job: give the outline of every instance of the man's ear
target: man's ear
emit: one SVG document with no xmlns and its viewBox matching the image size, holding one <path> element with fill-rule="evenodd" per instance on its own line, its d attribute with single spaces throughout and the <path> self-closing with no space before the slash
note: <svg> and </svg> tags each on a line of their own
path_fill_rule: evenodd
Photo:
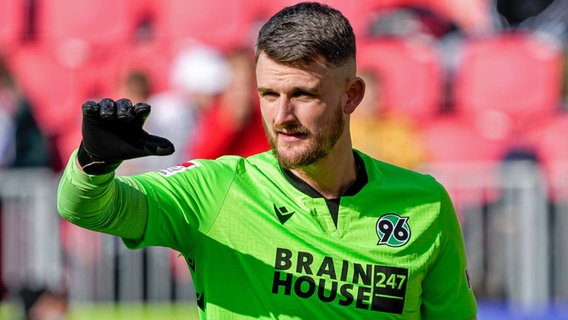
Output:
<svg viewBox="0 0 568 320">
<path fill-rule="evenodd" d="M 360 104 L 364 96 L 366 86 L 364 80 L 360 77 L 354 77 L 349 81 L 346 93 L 347 93 L 347 99 L 345 107 L 344 112 L 350 114 L 355 111 L 356 107 Z"/>
</svg>

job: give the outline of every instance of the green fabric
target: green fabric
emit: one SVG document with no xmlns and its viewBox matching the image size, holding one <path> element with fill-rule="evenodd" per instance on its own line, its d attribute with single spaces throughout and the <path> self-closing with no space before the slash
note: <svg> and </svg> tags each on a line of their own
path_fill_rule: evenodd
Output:
<svg viewBox="0 0 568 320">
<path fill-rule="evenodd" d="M 206 319 L 236 318 L 293 319 L 469 319 L 476 315 L 475 296 L 468 286 L 464 245 L 458 221 L 449 197 L 441 185 L 432 178 L 380 162 L 361 153 L 370 182 L 356 195 L 341 197 L 338 222 L 336 228 L 324 199 L 311 197 L 301 192 L 286 180 L 271 153 L 267 152 L 247 158 L 228 156 L 213 160 L 195 160 L 182 165 L 133 177 L 89 176 L 80 172 L 72 158 L 61 180 L 59 195 L 59 210 L 64 217 L 85 227 L 123 236 L 126 245 L 133 249 L 152 245 L 170 247 L 181 252 L 188 262 L 195 286 L 201 318 Z"/>
</svg>

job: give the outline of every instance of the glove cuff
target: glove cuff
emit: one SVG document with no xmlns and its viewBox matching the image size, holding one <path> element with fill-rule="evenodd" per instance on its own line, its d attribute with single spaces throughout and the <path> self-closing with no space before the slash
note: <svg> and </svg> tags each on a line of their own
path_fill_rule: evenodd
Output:
<svg viewBox="0 0 568 320">
<path fill-rule="evenodd" d="M 114 171 L 122 162 L 109 162 L 99 158 L 89 153 L 84 147 L 82 141 L 79 147 L 77 156 L 78 162 L 84 172 L 91 175 L 100 175 L 109 173 Z"/>
</svg>

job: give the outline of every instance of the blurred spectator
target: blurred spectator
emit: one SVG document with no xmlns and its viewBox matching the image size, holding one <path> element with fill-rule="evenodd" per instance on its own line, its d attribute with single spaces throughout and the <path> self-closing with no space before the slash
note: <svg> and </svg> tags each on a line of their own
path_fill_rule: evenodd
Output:
<svg viewBox="0 0 568 320">
<path fill-rule="evenodd" d="M 149 157 L 144 160 L 145 166 L 144 170 L 157 170 L 186 161 L 186 148 L 194 136 L 195 128 L 199 115 L 212 105 L 219 95 L 229 84 L 231 70 L 225 56 L 216 48 L 200 45 L 195 45 L 179 52 L 172 62 L 170 76 L 170 88 L 166 91 L 149 96 L 147 102 L 152 106 L 152 115 L 146 124 L 146 129 L 154 134 L 168 137 L 177 150 L 173 155 L 166 157 Z"/>
<path fill-rule="evenodd" d="M 119 79 L 116 96 L 120 98 L 127 98 L 131 100 L 133 104 L 141 102 L 147 102 L 151 94 L 152 90 L 149 77 L 145 72 L 136 70 L 129 70 L 123 77 Z M 145 158 L 140 158 L 138 159 L 134 159 L 125 163 L 118 168 L 118 172 L 125 175 L 132 174 L 136 174 L 144 171 L 148 167 L 152 165 L 157 159 Z"/>
<path fill-rule="evenodd" d="M 362 70 L 359 75 L 365 80 L 366 89 L 364 98 L 351 117 L 351 130 L 354 148 L 358 149 L 380 160 L 403 167 L 416 170 L 424 162 L 425 150 L 424 143 L 421 139 L 418 127 L 414 120 L 396 112 L 384 110 L 381 105 L 381 89 L 379 74 L 370 70 Z"/>
<path fill-rule="evenodd" d="M 2 56 L 0 59 L 0 169 L 5 169 L 27 167 L 44 167 L 49 168 L 52 164 L 51 158 L 52 154 L 47 141 L 39 127 L 34 117 L 30 103 L 22 93 L 14 79 L 7 63 Z M 2 215 L 2 199 L 0 199 L 0 248 L 6 244 L 2 244 L 2 222 L 4 218 Z M 4 298 L 8 293 L 4 283 L 4 278 L 0 282 L 0 299 Z M 0 275 L 2 275 L 2 259 L 3 254 L 0 251 Z M 12 289 L 24 289 L 29 284 L 22 284 L 22 288 L 9 288 Z"/>
<path fill-rule="evenodd" d="M 131 100 L 134 105 L 138 102 L 145 102 L 150 97 L 152 89 L 150 84 L 150 80 L 148 75 L 143 71 L 131 70 L 126 73 L 119 83 L 117 96 L 123 98 L 127 98 Z"/>
<path fill-rule="evenodd" d="M 451 103 L 453 77 L 459 62 L 459 51 L 462 44 L 468 37 L 483 33 L 488 31 L 488 27 L 482 26 L 473 30 L 466 30 L 456 21 L 457 17 L 445 16 L 439 10 L 435 10 L 426 6 L 412 5 L 402 5 L 377 11 L 370 23 L 368 33 L 370 37 L 389 37 L 420 40 L 424 43 L 429 43 L 431 47 L 435 48 L 439 55 L 439 59 L 444 75 L 444 98 L 442 108 L 447 108 Z M 452 7 L 449 3 L 445 4 L 448 9 Z M 490 16 L 489 11 L 486 15 Z"/>
<path fill-rule="evenodd" d="M 68 300 L 67 292 L 60 292 L 43 289 L 36 290 L 25 289 L 20 293 L 23 298 L 23 306 L 25 314 L 25 319 L 30 320 L 52 320 L 65 319 L 67 314 L 69 301 Z"/>
<path fill-rule="evenodd" d="M 195 137 L 188 148 L 188 158 L 206 158 L 213 159 L 223 155 L 234 155 L 247 156 L 270 149 L 264 132 L 260 110 L 256 93 L 254 61 L 252 53 L 247 49 L 238 49 L 229 53 L 227 57 L 232 71 L 230 84 L 213 102 L 212 106 L 205 111 L 196 127 Z"/>
<path fill-rule="evenodd" d="M 459 1 L 451 0 L 440 0 L 438 1 L 426 1 L 431 9 L 439 15 L 445 17 L 449 20 L 453 21 L 457 27 L 461 30 L 468 36 L 477 36 L 490 34 L 494 32 L 495 26 L 491 12 L 492 8 L 491 7 L 493 0 L 463 0 Z"/>
<path fill-rule="evenodd" d="M 424 37 L 440 39 L 449 34 L 458 30 L 458 26 L 452 21 L 437 14 L 429 8 L 417 6 L 399 6 L 377 11 L 375 18 L 371 22 L 368 32 L 369 36 L 374 37 Z"/>
<path fill-rule="evenodd" d="M 537 15 L 544 11 L 545 8 L 551 4 L 555 0 L 496 0 L 496 8 L 502 19 L 502 22 L 508 26 L 515 27 L 528 19 Z"/>
<path fill-rule="evenodd" d="M 52 155 L 48 142 L 35 119 L 29 101 L 23 96 L 14 80 L 6 62 L 1 56 L 0 59 L 0 167 L 48 167 L 52 165 L 51 157 Z"/>
<path fill-rule="evenodd" d="M 563 48 L 565 54 L 563 76 L 564 74 L 564 81 L 562 91 L 562 97 L 564 105 L 564 110 L 568 109 L 568 76 L 568 1 L 564 0 L 520 0 L 516 1 L 508 0 L 497 0 L 497 9 L 503 29 L 511 29 L 536 32 L 547 35 L 558 41 L 559 46 Z"/>
<path fill-rule="evenodd" d="M 550 35 L 566 45 L 568 40 L 568 1 L 564 0 L 496 0 L 495 7 L 496 20 L 498 21 L 501 30 L 519 30 L 540 32 Z"/>
</svg>

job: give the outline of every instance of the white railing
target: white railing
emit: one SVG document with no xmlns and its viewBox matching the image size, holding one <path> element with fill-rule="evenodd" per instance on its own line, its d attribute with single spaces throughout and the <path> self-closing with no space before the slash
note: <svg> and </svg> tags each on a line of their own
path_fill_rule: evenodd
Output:
<svg viewBox="0 0 568 320">
<path fill-rule="evenodd" d="M 467 249 L 470 274 L 477 295 L 482 298 L 507 300 L 514 308 L 526 311 L 541 308 L 555 300 L 564 301 L 568 299 L 568 249 L 566 245 L 568 241 L 568 198 L 557 196 L 568 194 L 568 179 L 555 178 L 554 182 L 548 181 L 542 169 L 535 162 L 519 160 L 505 163 L 494 163 L 459 165 L 427 166 L 424 171 L 437 177 L 448 189 L 454 201 L 461 220 Z"/>
<path fill-rule="evenodd" d="M 59 235 L 58 215 L 55 209 L 55 193 L 57 180 L 49 170 L 12 170 L 10 171 L 0 171 L 0 185 L 1 219 L 2 277 L 3 281 L 10 290 L 24 286 L 33 287 L 46 286 L 51 287 L 63 282 L 63 263 Z"/>
</svg>

